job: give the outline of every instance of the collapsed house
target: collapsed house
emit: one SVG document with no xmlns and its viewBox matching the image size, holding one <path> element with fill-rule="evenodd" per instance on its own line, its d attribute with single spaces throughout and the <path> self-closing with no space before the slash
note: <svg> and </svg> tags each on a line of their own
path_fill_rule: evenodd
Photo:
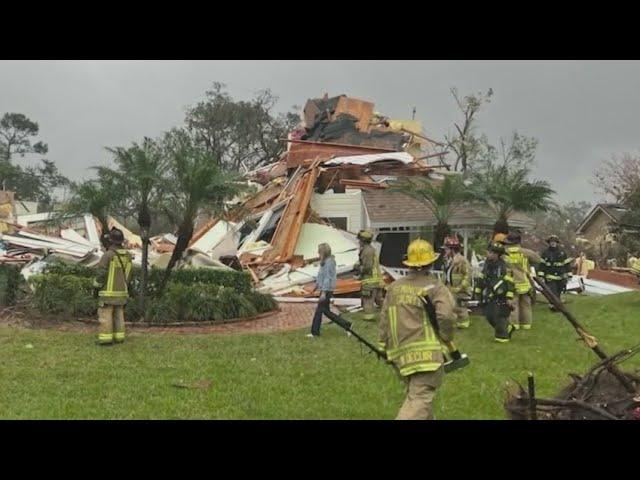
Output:
<svg viewBox="0 0 640 480">
<path fill-rule="evenodd" d="M 451 173 L 443 160 L 445 146 L 423 134 L 421 122 L 413 120 L 394 120 L 374 111 L 373 103 L 341 95 L 330 98 L 308 99 L 302 113 L 300 126 L 287 136 L 287 151 L 278 159 L 246 174 L 246 180 L 257 186 L 258 192 L 234 206 L 226 217 L 205 220 L 196 230 L 189 247 L 229 264 L 227 259 L 235 259 L 240 267 L 250 272 L 258 290 L 278 295 L 311 296 L 318 270 L 317 245 L 323 242 L 329 243 L 336 258 L 338 277 L 336 294 L 351 294 L 360 290 L 360 283 L 352 273 L 358 260 L 357 232 L 366 227 L 376 235 L 374 245 L 381 254 L 381 262 L 388 281 L 406 273 L 401 260 L 412 237 L 428 234 L 427 229 L 437 223 L 424 204 L 401 193 L 388 190 L 393 182 L 406 177 L 424 177 L 436 182 Z M 461 210 L 452 221 L 452 227 L 466 239 L 475 229 L 490 230 L 495 220 L 484 210 L 470 205 Z M 511 220 L 520 228 L 530 228 L 534 221 L 517 213 Z"/>
</svg>

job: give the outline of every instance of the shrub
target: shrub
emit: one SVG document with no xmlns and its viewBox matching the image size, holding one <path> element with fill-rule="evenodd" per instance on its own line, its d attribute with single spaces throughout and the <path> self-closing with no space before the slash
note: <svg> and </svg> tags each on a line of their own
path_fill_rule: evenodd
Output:
<svg viewBox="0 0 640 480">
<path fill-rule="evenodd" d="M 278 306 L 272 296 L 259 293 L 242 285 L 244 276 L 232 275 L 216 276 L 232 286 L 197 281 L 204 278 L 211 282 L 215 275 L 197 273 L 188 275 L 177 276 L 168 284 L 163 296 L 153 296 L 147 304 L 147 319 L 153 323 L 219 321 L 238 318 L 248 318 L 274 309 Z M 47 268 L 48 273 L 32 277 L 32 281 L 35 288 L 32 305 L 42 313 L 73 315 L 95 315 L 98 301 L 92 296 L 95 271 L 84 267 L 54 264 L 53 268 Z M 132 296 L 125 308 L 125 316 L 128 321 L 136 321 L 142 317 L 134 290 Z M 243 290 L 236 289 L 239 284 Z M 214 272 L 217 274 L 229 272 Z"/>
<path fill-rule="evenodd" d="M 264 313 L 272 311 L 276 309 L 278 305 L 276 301 L 272 295 L 266 294 L 261 293 L 256 291 L 251 291 L 247 296 L 248 300 L 253 304 L 256 309 L 258 313 Z"/>
<path fill-rule="evenodd" d="M 200 284 L 207 284 L 230 287 L 241 293 L 248 293 L 252 291 L 251 276 L 246 272 L 241 272 L 233 270 L 218 270 L 206 268 L 186 268 L 172 271 L 170 282 L 187 285 Z M 62 262 L 51 262 L 45 269 L 43 273 L 70 275 L 93 278 L 96 274 L 96 269 L 75 264 L 66 264 Z M 164 269 L 150 268 L 148 280 L 148 292 L 150 296 L 156 295 L 164 274 Z M 137 296 L 140 286 L 141 268 L 134 265 L 131 283 L 131 296 Z"/>
<path fill-rule="evenodd" d="M 20 273 L 21 268 L 15 265 L 2 264 L 0 267 L 0 306 L 9 306 L 14 305 L 19 297 L 23 279 Z"/>
<path fill-rule="evenodd" d="M 93 295 L 92 280 L 82 276 L 58 274 L 45 274 L 32 277 L 31 281 L 35 289 L 32 299 L 32 305 L 42 313 L 60 314 L 78 316 L 96 315 L 97 307 L 97 300 Z"/>
</svg>

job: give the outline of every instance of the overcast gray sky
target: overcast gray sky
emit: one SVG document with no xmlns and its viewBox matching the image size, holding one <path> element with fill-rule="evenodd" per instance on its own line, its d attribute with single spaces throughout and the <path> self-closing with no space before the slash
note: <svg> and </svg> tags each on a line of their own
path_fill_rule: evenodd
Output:
<svg viewBox="0 0 640 480">
<path fill-rule="evenodd" d="M 22 112 L 40 124 L 41 137 L 50 147 L 48 158 L 57 162 L 63 173 L 74 179 L 88 178 L 91 174 L 87 167 L 109 161 L 102 147 L 126 145 L 145 136 L 154 137 L 183 121 L 185 107 L 198 101 L 214 81 L 225 82 L 234 98 L 249 98 L 259 89 L 270 88 L 280 99 L 278 107 L 283 111 L 328 91 L 329 95 L 344 94 L 376 102 L 376 110 L 396 118 L 410 118 L 412 106 L 417 108 L 416 119 L 422 120 L 425 132 L 440 139 L 459 117 L 449 90 L 454 85 L 464 94 L 493 88 L 495 96 L 480 116 L 479 128 L 495 141 L 501 136 L 506 138 L 514 131 L 540 139 L 535 175 L 551 182 L 561 202 L 576 200 L 596 201 L 590 181 L 592 169 L 611 153 L 636 150 L 640 147 L 640 62 L 636 61 L 0 61 L 0 113 Z"/>
</svg>

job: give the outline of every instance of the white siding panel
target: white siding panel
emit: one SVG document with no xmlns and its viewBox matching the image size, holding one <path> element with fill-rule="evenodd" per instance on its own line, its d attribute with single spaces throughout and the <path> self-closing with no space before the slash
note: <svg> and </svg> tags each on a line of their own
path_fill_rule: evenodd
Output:
<svg viewBox="0 0 640 480">
<path fill-rule="evenodd" d="M 327 218 L 332 217 L 347 217 L 347 229 L 349 232 L 356 233 L 363 228 L 364 207 L 362 200 L 362 192 L 359 190 L 348 190 L 344 193 L 333 193 L 332 191 L 321 194 L 314 193 L 311 199 L 311 208 L 321 217 Z"/>
</svg>

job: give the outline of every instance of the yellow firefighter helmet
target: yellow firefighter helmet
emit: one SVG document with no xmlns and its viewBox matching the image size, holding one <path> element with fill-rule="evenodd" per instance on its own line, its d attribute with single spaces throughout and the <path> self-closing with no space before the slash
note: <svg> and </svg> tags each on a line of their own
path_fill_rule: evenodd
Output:
<svg viewBox="0 0 640 480">
<path fill-rule="evenodd" d="M 407 266 L 412 267 L 419 267 L 428 265 L 438 260 L 439 254 L 436 254 L 431 244 L 425 240 L 418 238 L 410 243 L 407 250 L 407 259 L 402 262 Z"/>
</svg>

